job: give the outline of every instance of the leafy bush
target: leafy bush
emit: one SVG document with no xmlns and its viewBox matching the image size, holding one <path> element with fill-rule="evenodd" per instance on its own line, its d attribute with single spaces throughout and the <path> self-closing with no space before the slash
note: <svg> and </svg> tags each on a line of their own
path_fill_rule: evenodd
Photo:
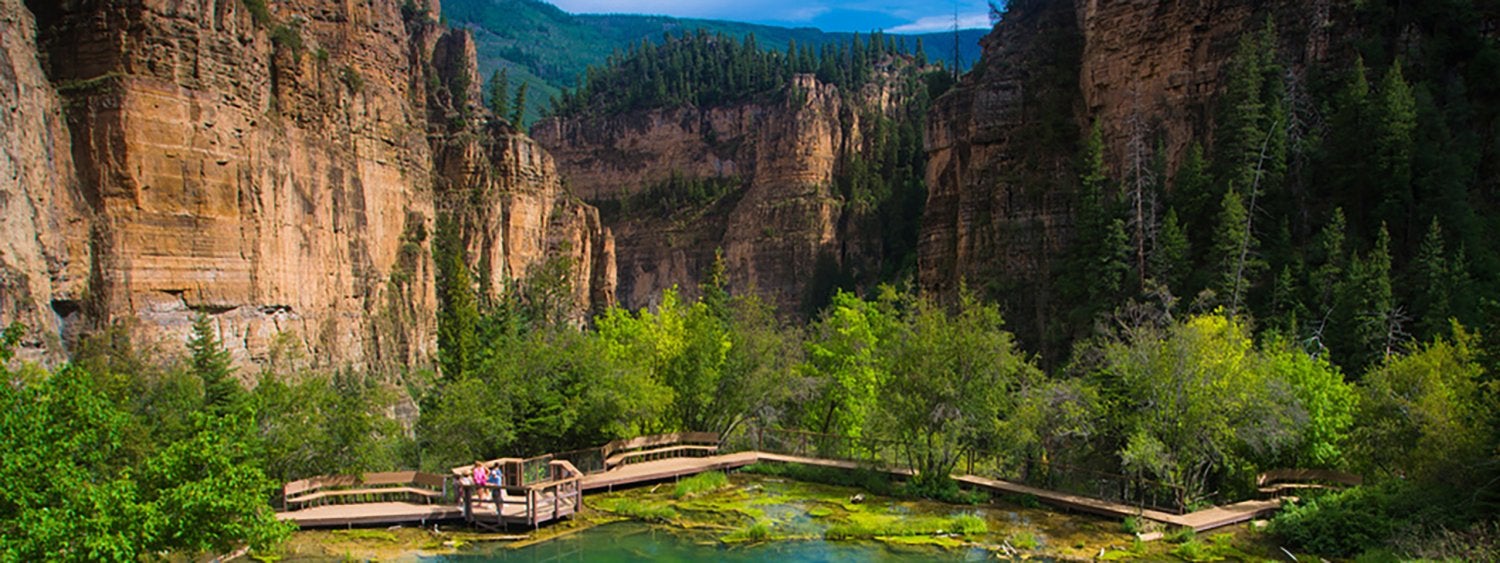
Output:
<svg viewBox="0 0 1500 563">
<path fill-rule="evenodd" d="M 721 472 L 715 472 L 702 473 L 680 481 L 676 485 L 671 495 L 675 500 L 717 490 L 729 485 L 727 475 Z"/>
<path fill-rule="evenodd" d="M 979 504 L 987 499 L 987 494 L 971 491 L 965 491 L 959 487 L 958 482 L 949 477 L 934 479 L 915 479 L 906 483 L 901 489 L 905 496 L 925 498 L 953 504 Z"/>
<path fill-rule="evenodd" d="M 351 93 L 358 93 L 362 91 L 364 84 L 362 76 L 353 66 L 344 66 L 341 72 L 341 79 Z"/>
<path fill-rule="evenodd" d="M 1139 517 L 1129 516 L 1122 521 L 1122 531 L 1129 534 L 1140 534 L 1143 530 L 1143 522 Z"/>
<path fill-rule="evenodd" d="M 258 25 L 268 25 L 272 20 L 266 0 L 243 0 L 245 6 L 251 15 L 254 22 Z"/>
<path fill-rule="evenodd" d="M 1164 535 L 1164 539 L 1170 543 L 1184 543 L 1195 539 L 1196 533 L 1194 529 L 1189 527 L 1179 527 L 1168 532 Z"/>
<path fill-rule="evenodd" d="M 1280 537 L 1311 552 L 1326 556 L 1349 557 L 1380 545 L 1398 529 L 1400 516 L 1392 512 L 1395 490 L 1387 487 L 1360 487 L 1344 491 L 1315 496 L 1285 507 L 1271 522 L 1270 530 Z"/>
<path fill-rule="evenodd" d="M 1032 550 L 1037 548 L 1040 544 L 1040 542 L 1034 533 L 1027 531 L 1022 531 L 1011 535 L 1008 540 L 1013 547 L 1023 550 Z"/>
<path fill-rule="evenodd" d="M 950 519 L 950 532 L 957 533 L 963 535 L 974 535 L 986 533 L 989 529 L 984 519 L 974 514 L 961 514 Z"/>
<path fill-rule="evenodd" d="M 1172 550 L 1172 554 L 1184 560 L 1192 562 L 1199 562 L 1214 561 L 1224 559 L 1211 546 L 1195 539 L 1191 539 L 1182 543 Z"/>
<path fill-rule="evenodd" d="M 303 41 L 300 30 L 297 26 L 284 24 L 274 28 L 271 33 L 271 39 L 274 45 L 287 48 L 295 53 L 300 54 L 303 48 Z"/>
</svg>

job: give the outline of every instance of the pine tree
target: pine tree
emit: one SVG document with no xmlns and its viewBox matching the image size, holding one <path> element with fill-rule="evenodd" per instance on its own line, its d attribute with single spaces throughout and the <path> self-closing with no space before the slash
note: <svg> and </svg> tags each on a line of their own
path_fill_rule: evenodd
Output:
<svg viewBox="0 0 1500 563">
<path fill-rule="evenodd" d="M 1450 271 L 1446 261 L 1442 231 L 1439 222 L 1434 218 L 1413 262 L 1412 283 L 1412 302 L 1418 320 L 1417 337 L 1424 341 L 1446 333 L 1449 326 L 1448 319 L 1452 316 L 1450 292 L 1452 281 Z"/>
<path fill-rule="evenodd" d="M 1189 241 L 1179 222 L 1175 209 L 1169 208 L 1166 213 L 1151 256 L 1151 265 L 1152 277 L 1159 282 L 1176 291 L 1181 291 L 1184 278 L 1188 269 Z"/>
<path fill-rule="evenodd" d="M 1080 156 L 1079 189 L 1074 240 L 1072 245 L 1069 272 L 1065 287 L 1071 288 L 1071 299 L 1076 305 L 1073 313 L 1075 328 L 1088 327 L 1099 312 L 1112 309 L 1122 295 L 1130 270 L 1131 245 L 1122 220 L 1116 216 L 1114 207 L 1106 195 L 1107 176 L 1103 156 L 1102 131 L 1096 122 Z"/>
<path fill-rule="evenodd" d="M 1220 207 L 1222 196 L 1208 175 L 1208 166 L 1201 144 L 1191 143 L 1175 178 L 1170 200 L 1171 206 L 1177 210 L 1179 219 L 1189 242 L 1189 263 L 1181 280 L 1175 290 L 1186 296 L 1191 296 L 1210 285 L 1205 266 L 1209 260 L 1208 255 L 1213 243 L 1212 237 Z"/>
<path fill-rule="evenodd" d="M 1336 321 L 1332 334 L 1327 335 L 1335 359 L 1352 373 L 1358 373 L 1391 352 L 1400 334 L 1399 318 L 1394 303 L 1390 280 L 1389 234 L 1382 224 L 1374 248 L 1364 257 L 1357 256 L 1351 261 L 1348 275 L 1340 286 L 1336 300 Z"/>
<path fill-rule="evenodd" d="M 1369 108 L 1369 86 L 1362 57 L 1356 59 L 1348 80 L 1334 98 L 1326 140 L 1322 143 L 1327 153 L 1326 175 L 1324 180 L 1336 206 L 1348 209 L 1355 224 L 1361 224 L 1368 214 L 1362 210 L 1366 207 L 1367 191 L 1374 182 L 1368 160 L 1372 151 L 1370 142 L 1371 132 L 1368 124 Z"/>
<path fill-rule="evenodd" d="M 435 266 L 437 270 L 437 287 L 439 300 L 438 331 L 439 361 L 444 377 L 459 378 L 469 371 L 477 358 L 478 348 L 477 328 L 479 319 L 478 305 L 457 220 L 443 216 L 439 221 L 433 247 Z"/>
<path fill-rule="evenodd" d="M 527 96 L 529 86 L 529 82 L 522 82 L 517 89 L 516 94 L 512 108 L 512 112 L 510 120 L 511 124 L 519 128 L 524 129 L 524 118 L 526 110 Z"/>
<path fill-rule="evenodd" d="M 486 87 L 488 107 L 496 119 L 505 119 L 508 114 L 507 105 L 509 101 L 508 94 L 509 82 L 507 69 L 502 69 L 493 73 Z"/>
<path fill-rule="evenodd" d="M 1416 104 L 1412 90 L 1402 75 L 1401 65 L 1398 61 L 1387 73 L 1381 85 L 1376 113 L 1378 132 L 1374 138 L 1375 147 L 1374 155 L 1377 173 L 1375 187 L 1379 198 L 1377 217 L 1392 229 L 1398 242 L 1409 240 L 1406 235 L 1410 230 L 1408 224 L 1414 201 L 1412 190 L 1412 165 L 1416 125 Z"/>
<path fill-rule="evenodd" d="M 1249 216 L 1237 191 L 1232 189 L 1221 199 L 1221 209 L 1214 233 L 1211 263 L 1217 273 L 1215 281 L 1211 287 L 1218 303 L 1227 307 L 1231 315 L 1236 314 L 1251 286 L 1251 282 L 1263 267 L 1257 256 L 1258 242 L 1249 228 Z"/>
<path fill-rule="evenodd" d="M 221 412 L 231 406 L 243 391 L 239 383 L 232 377 L 235 370 L 232 366 L 229 354 L 216 334 L 216 330 L 207 315 L 200 313 L 193 317 L 192 331 L 188 346 L 190 353 L 190 369 L 202 382 L 204 394 L 204 405 L 211 412 Z"/>
<path fill-rule="evenodd" d="M 702 294 L 701 301 L 714 316 L 724 321 L 728 321 L 731 313 L 729 300 L 727 268 L 724 259 L 722 249 L 716 249 L 714 260 L 710 272 L 700 286 Z"/>
<path fill-rule="evenodd" d="M 1335 292 L 1344 277 L 1347 267 L 1347 259 L 1345 244 L 1347 226 L 1342 208 L 1335 208 L 1329 221 L 1319 233 L 1315 246 L 1317 266 L 1312 272 L 1311 279 L 1313 298 L 1311 302 L 1317 306 L 1316 312 L 1321 318 L 1327 316 L 1334 306 Z"/>
<path fill-rule="evenodd" d="M 1215 164 L 1218 168 L 1216 179 L 1220 184 L 1247 192 L 1256 182 L 1256 170 L 1259 165 L 1262 141 L 1265 137 L 1263 124 L 1264 110 L 1262 91 L 1264 80 L 1260 63 L 1262 59 L 1259 42 L 1250 36 L 1242 36 L 1235 55 L 1230 63 L 1227 87 L 1222 99 L 1217 127 L 1214 133 Z"/>
</svg>

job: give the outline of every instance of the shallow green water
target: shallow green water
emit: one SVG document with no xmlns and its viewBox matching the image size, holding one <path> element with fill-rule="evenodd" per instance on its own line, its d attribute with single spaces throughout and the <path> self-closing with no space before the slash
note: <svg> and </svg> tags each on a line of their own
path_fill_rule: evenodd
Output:
<svg viewBox="0 0 1500 563">
<path fill-rule="evenodd" d="M 980 561 L 992 557 L 983 550 L 946 551 L 934 548 L 893 546 L 876 543 L 854 542 L 829 542 L 821 540 L 773 541 L 757 545 L 726 547 L 707 534 L 671 531 L 635 522 L 623 522 L 594 528 L 569 536 L 519 549 L 498 546 L 475 553 L 429 559 L 438 562 L 579 562 L 600 563 L 649 561 L 656 562 L 698 562 L 711 561 L 734 562 L 784 561 L 807 562 L 895 562 Z"/>
</svg>

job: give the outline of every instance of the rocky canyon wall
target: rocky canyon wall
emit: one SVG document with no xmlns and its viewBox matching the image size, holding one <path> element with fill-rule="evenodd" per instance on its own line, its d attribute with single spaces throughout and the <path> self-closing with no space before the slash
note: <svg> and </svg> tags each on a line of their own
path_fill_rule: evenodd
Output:
<svg viewBox="0 0 1500 563">
<path fill-rule="evenodd" d="M 1099 123 L 1111 176 L 1122 179 L 1135 164 L 1150 161 L 1159 141 L 1169 171 L 1175 170 L 1191 140 L 1209 138 L 1223 72 L 1242 34 L 1258 31 L 1269 16 L 1282 34 L 1282 56 L 1297 65 L 1326 56 L 1331 17 L 1328 1 L 1183 0 L 1139 2 L 1067 1 L 1010 1 L 1008 12 L 983 43 L 983 58 L 955 89 L 935 103 L 927 128 L 929 197 L 920 238 L 919 279 L 924 290 L 951 298 L 963 283 L 1005 301 L 1008 322 L 1022 335 L 1030 335 L 1032 349 L 1044 348 L 1049 338 L 1043 332 L 1059 312 L 1055 278 L 1071 237 L 1078 148 L 1092 123 Z"/>
<path fill-rule="evenodd" d="M 788 315 L 806 311 L 820 275 L 865 259 L 878 260 L 856 227 L 860 221 L 833 188 L 841 157 L 862 149 L 862 119 L 894 110 L 910 92 L 894 74 L 851 94 L 808 75 L 796 75 L 784 91 L 761 100 L 706 108 L 684 107 L 651 110 L 614 116 L 544 120 L 531 129 L 538 141 L 559 159 L 558 167 L 574 192 L 594 203 L 618 209 L 644 190 L 676 178 L 712 179 L 733 184 L 726 194 L 707 205 L 668 210 L 627 209 L 606 218 L 616 238 L 619 302 L 630 308 L 653 306 L 663 290 L 675 286 L 692 297 L 712 266 L 717 251 L 722 251 L 732 293 L 755 293 Z"/>
<path fill-rule="evenodd" d="M 28 296 L 7 290 L 0 320 L 27 322 L 41 345 L 114 324 L 125 325 L 138 345 L 179 351 L 195 314 L 209 314 L 237 363 L 254 366 L 281 352 L 298 352 L 313 365 L 392 369 L 427 364 L 433 356 L 436 309 L 430 238 L 443 201 L 464 200 L 496 219 L 475 232 L 472 259 L 504 280 L 561 247 L 585 254 L 579 308 L 588 308 L 606 236 L 587 208 L 567 198 L 545 152 L 518 132 L 486 127 L 483 111 L 468 112 L 445 87 L 457 72 L 473 74 L 473 57 L 443 60 L 440 45 L 465 42 L 468 35 L 438 26 L 436 1 L 417 11 L 399 0 L 250 2 L 239 0 L 41 1 L 29 2 L 39 26 L 34 50 L 22 34 L 5 33 L 6 63 L 15 69 L 20 117 L 33 124 L 28 137 L 6 146 L 22 154 L 18 181 L 4 188 L 4 272 L 24 271 Z M 17 13 L 26 18 L 18 0 L 3 0 L 7 15 Z"/>
</svg>

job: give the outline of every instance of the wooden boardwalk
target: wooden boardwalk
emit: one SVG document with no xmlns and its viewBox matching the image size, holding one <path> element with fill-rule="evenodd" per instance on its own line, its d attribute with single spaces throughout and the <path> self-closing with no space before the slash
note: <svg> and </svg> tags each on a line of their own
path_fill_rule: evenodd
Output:
<svg viewBox="0 0 1500 563">
<path fill-rule="evenodd" d="M 1120 518 L 1135 516 L 1175 526 L 1190 527 L 1200 532 L 1245 522 L 1274 512 L 1282 505 L 1280 500 L 1252 500 L 1180 515 L 1093 498 L 1031 487 L 1006 481 L 970 475 L 955 475 L 955 480 L 970 487 L 999 493 L 1029 495 L 1048 505 L 1108 517 Z M 583 476 L 579 488 L 586 492 L 609 490 L 688 476 L 711 471 L 728 471 L 763 461 L 768 461 L 847 469 L 865 467 L 855 462 L 815 458 L 763 452 L 748 451 L 713 456 L 671 458 L 619 466 L 610 470 Z M 465 518 L 462 505 L 417 504 L 393 502 L 362 504 L 328 505 L 277 514 L 279 519 L 295 522 L 304 527 L 347 526 L 404 523 L 422 523 Z M 523 518 L 525 508 L 508 505 L 504 507 L 506 520 Z M 480 507 L 475 512 L 495 518 L 494 509 Z M 888 473 L 906 476 L 914 474 L 909 470 L 882 470 Z"/>
<path fill-rule="evenodd" d="M 420 504 L 404 502 L 378 502 L 370 503 L 324 505 L 286 512 L 280 512 L 276 515 L 279 520 L 292 522 L 302 527 L 335 527 L 401 524 L 422 524 L 463 518 L 463 506 L 440 504 Z"/>
</svg>

